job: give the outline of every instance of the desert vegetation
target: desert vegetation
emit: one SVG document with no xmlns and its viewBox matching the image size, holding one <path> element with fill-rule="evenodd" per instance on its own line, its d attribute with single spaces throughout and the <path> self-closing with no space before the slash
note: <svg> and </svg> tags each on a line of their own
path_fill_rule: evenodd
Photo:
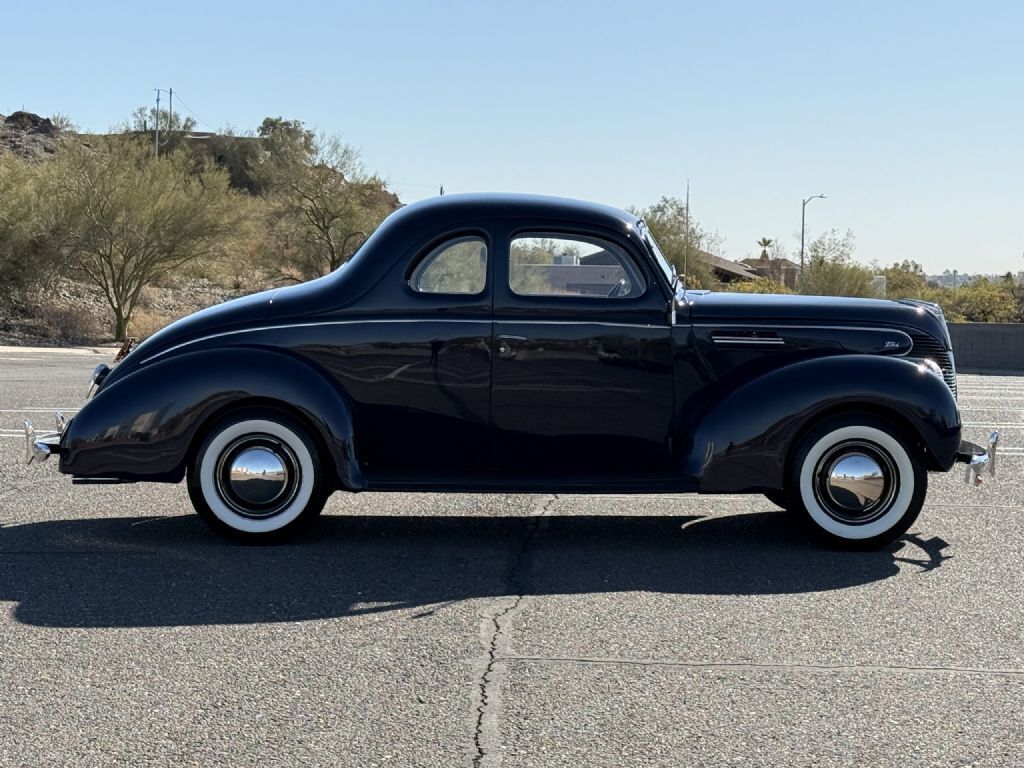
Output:
<svg viewBox="0 0 1024 768">
<path fill-rule="evenodd" d="M 148 335 L 176 317 L 237 295 L 325 275 L 348 261 L 385 217 L 402 205 L 383 179 L 362 166 L 358 150 L 336 136 L 315 132 L 297 120 L 270 116 L 248 133 L 195 134 L 193 123 L 175 114 L 139 109 L 119 128 L 103 135 L 79 134 L 66 116 L 47 119 L 23 112 L 0 119 L 0 337 L 15 341 L 98 342 Z M 720 285 L 714 262 L 722 241 L 695 221 L 681 199 L 664 197 L 635 212 L 643 217 L 666 255 L 690 287 L 747 291 L 860 296 L 879 296 L 879 276 L 885 276 L 885 296 L 938 301 L 952 320 L 1017 321 L 1024 319 L 1024 293 L 1014 276 L 954 280 L 952 285 L 927 279 L 921 265 L 909 260 L 888 267 L 855 260 L 854 233 L 826 232 L 807 245 L 807 266 L 798 280 L 787 283 L 770 269 L 761 270 L 759 278 Z M 783 263 L 786 252 L 775 238 L 763 238 L 757 243 L 764 265 Z M 157 147 L 150 129 L 158 119 L 163 127 Z"/>
</svg>

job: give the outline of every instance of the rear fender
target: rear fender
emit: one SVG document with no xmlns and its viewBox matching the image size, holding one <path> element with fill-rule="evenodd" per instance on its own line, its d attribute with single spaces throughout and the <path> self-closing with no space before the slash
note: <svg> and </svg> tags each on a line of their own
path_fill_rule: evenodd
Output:
<svg viewBox="0 0 1024 768">
<path fill-rule="evenodd" d="M 196 351 L 149 363 L 102 389 L 72 420 L 62 441 L 60 471 L 82 477 L 107 477 L 135 480 L 180 481 L 184 475 L 191 448 L 210 419 L 239 405 L 275 405 L 307 422 L 329 454 L 327 463 L 335 469 L 335 485 L 356 490 L 366 485 L 356 458 L 352 411 L 344 394 L 331 381 L 327 374 L 308 362 L 277 350 L 247 347 Z"/>
<path fill-rule="evenodd" d="M 827 414 L 864 410 L 891 416 L 914 432 L 926 448 L 929 467 L 946 471 L 952 467 L 960 444 L 961 423 L 955 399 L 945 382 L 919 365 L 903 359 L 863 355 L 844 355 L 810 360 L 783 367 L 732 388 L 709 409 L 689 417 L 691 439 L 684 452 L 684 473 L 697 479 L 700 491 L 714 493 L 751 492 L 783 488 L 787 460 L 794 443 L 805 429 Z"/>
</svg>

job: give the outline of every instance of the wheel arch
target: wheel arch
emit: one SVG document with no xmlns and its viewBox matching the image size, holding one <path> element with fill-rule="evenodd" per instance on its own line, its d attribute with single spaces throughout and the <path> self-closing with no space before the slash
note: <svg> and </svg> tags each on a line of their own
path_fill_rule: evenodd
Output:
<svg viewBox="0 0 1024 768">
<path fill-rule="evenodd" d="M 247 412 L 276 412 L 294 421 L 306 431 L 323 460 L 323 465 L 329 472 L 328 480 L 334 487 L 344 487 L 343 479 L 331 458 L 331 453 L 328 441 L 322 431 L 302 409 L 289 402 L 265 396 L 250 396 L 224 404 L 205 417 L 195 430 L 185 456 L 186 467 L 192 466 L 198 452 L 208 435 L 210 428 L 236 414 Z"/>
<path fill-rule="evenodd" d="M 79 476 L 116 477 L 129 480 L 180 481 L 207 427 L 233 410 L 255 406 L 276 408 L 309 429 L 310 434 L 324 450 L 324 465 L 331 468 L 335 486 L 359 491 L 365 484 L 356 456 L 353 412 L 347 397 L 327 373 L 305 358 L 274 348 L 237 346 L 189 352 L 143 366 L 103 390 L 83 407 L 70 424 L 61 455 L 61 471 Z"/>
<path fill-rule="evenodd" d="M 822 421 L 840 413 L 863 412 L 887 419 L 923 446 L 927 469 L 945 471 L 952 467 L 960 441 L 960 419 L 953 394 L 942 380 L 907 360 L 865 355 L 846 355 L 800 361 L 724 388 L 726 392 L 692 422 L 682 472 L 696 479 L 701 493 L 759 492 L 782 489 L 793 451 L 802 435 Z"/>
<path fill-rule="evenodd" d="M 860 404 L 834 405 L 826 407 L 808 419 L 793 436 L 787 452 L 785 471 L 788 475 L 797 448 L 804 438 L 821 424 L 836 417 L 859 414 L 881 419 L 892 424 L 897 430 L 914 443 L 914 448 L 929 470 L 940 470 L 928 448 L 925 436 L 922 431 L 907 414 L 890 404 L 871 401 L 865 401 Z"/>
</svg>

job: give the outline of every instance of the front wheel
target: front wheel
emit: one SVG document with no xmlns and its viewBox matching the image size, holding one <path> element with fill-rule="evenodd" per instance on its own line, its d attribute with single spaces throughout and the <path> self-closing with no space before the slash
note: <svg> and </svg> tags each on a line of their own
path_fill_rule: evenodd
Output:
<svg viewBox="0 0 1024 768">
<path fill-rule="evenodd" d="M 918 517 L 925 499 L 928 477 L 918 447 L 889 421 L 868 415 L 851 415 L 828 420 L 815 428 L 801 440 L 789 471 L 789 500 L 814 531 L 831 543 L 849 548 L 869 549 L 879 547 L 902 536 Z"/>
<path fill-rule="evenodd" d="M 190 498 L 199 516 L 217 532 L 234 539 L 254 543 L 276 540 L 294 532 L 321 511 L 326 500 L 318 451 L 306 430 L 290 418 L 273 411 L 235 413 L 212 427 L 189 467 L 187 482 Z"/>
</svg>

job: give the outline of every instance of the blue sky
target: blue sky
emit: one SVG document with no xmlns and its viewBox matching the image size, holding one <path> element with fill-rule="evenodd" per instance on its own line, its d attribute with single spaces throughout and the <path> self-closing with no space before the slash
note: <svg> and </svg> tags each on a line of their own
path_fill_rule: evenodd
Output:
<svg viewBox="0 0 1024 768">
<path fill-rule="evenodd" d="M 737 259 L 757 252 L 754 242 L 761 236 L 779 237 L 793 255 L 799 250 L 800 199 L 823 192 L 807 209 L 809 238 L 831 228 L 855 231 L 861 261 L 916 259 L 930 271 L 1019 271 L 1024 264 L 1024 6 L 1013 2 L 630 2 L 308 2 L 42 3 L 5 1 L 0 46 L 6 63 L 0 85 L 0 114 L 23 108 L 44 114 L 63 112 L 87 130 L 104 130 L 152 100 L 154 87 L 170 88 L 201 120 L 200 128 L 254 129 L 267 114 L 296 118 L 360 147 L 367 167 L 383 175 L 407 202 L 433 194 L 442 182 L 447 191 L 526 191 L 585 198 L 621 206 L 650 204 L 664 194 L 682 197 L 689 177 L 694 216 L 724 239 L 724 255 Z"/>
</svg>

